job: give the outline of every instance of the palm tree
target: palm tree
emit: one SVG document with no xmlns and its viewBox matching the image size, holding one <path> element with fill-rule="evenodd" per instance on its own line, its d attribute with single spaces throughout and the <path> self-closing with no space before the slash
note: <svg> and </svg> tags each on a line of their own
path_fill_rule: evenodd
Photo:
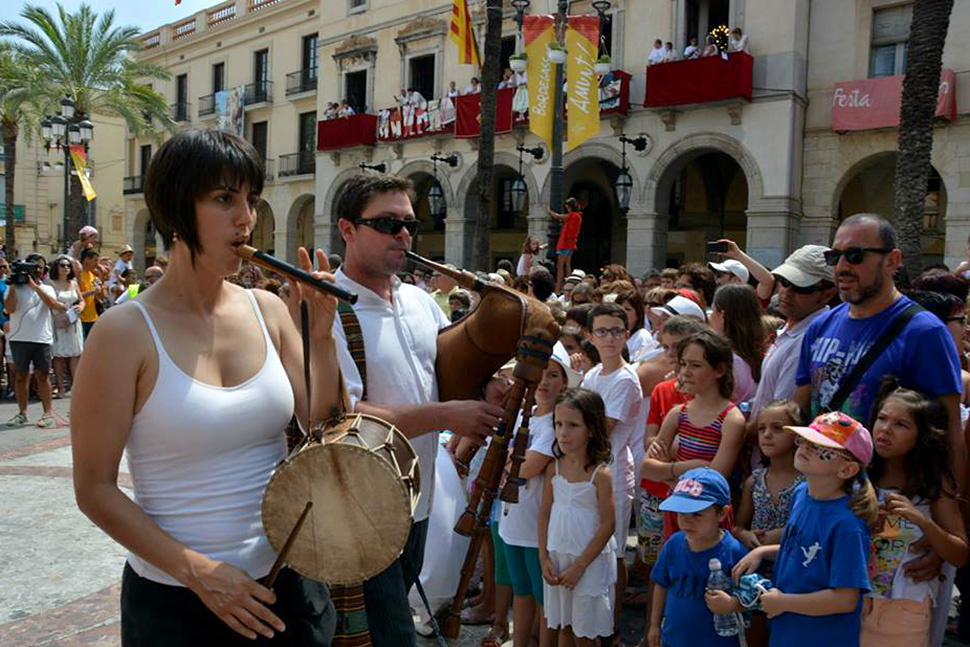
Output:
<svg viewBox="0 0 970 647">
<path fill-rule="evenodd" d="M 0 133 L 4 149 L 5 163 L 5 230 L 4 243 L 9 258 L 13 258 L 16 246 L 14 214 L 15 192 L 15 178 L 17 155 L 17 142 L 22 126 L 28 136 L 37 127 L 38 104 L 43 98 L 44 94 L 40 76 L 35 68 L 24 65 L 16 52 L 4 44 L 0 44 Z"/>
<path fill-rule="evenodd" d="M 486 29 L 482 76 L 480 133 L 478 149 L 478 171 L 477 175 L 479 195 L 472 248 L 472 265 L 476 270 L 489 271 L 489 242 L 490 206 L 494 171 L 495 123 L 497 108 L 497 90 L 500 74 L 502 14 L 502 0 L 486 0 Z"/>
<path fill-rule="evenodd" d="M 899 235 L 899 246 L 903 253 L 903 264 L 909 279 L 915 279 L 922 270 L 922 248 L 923 214 L 931 165 L 930 160 L 933 141 L 933 123 L 937 102 L 942 65 L 942 55 L 954 0 L 916 0 L 913 7 L 908 54 L 908 64 L 902 93 L 894 194 L 894 216 Z"/>
<path fill-rule="evenodd" d="M 0 34 L 23 59 L 25 66 L 36 68 L 42 73 L 48 101 L 53 104 L 66 95 L 76 102 L 74 122 L 95 114 L 122 117 L 133 135 L 160 135 L 154 124 L 158 123 L 170 131 L 174 131 L 175 125 L 169 114 L 165 98 L 145 83 L 171 77 L 163 67 L 137 60 L 133 55 L 142 49 L 137 30 L 134 26 L 118 27 L 114 25 L 114 10 L 99 15 L 84 3 L 73 14 L 57 3 L 57 17 L 41 6 L 27 5 L 21 12 L 22 22 L 0 21 Z M 71 193 L 68 231 L 63 233 L 66 242 L 80 229 L 82 210 L 80 182 L 74 176 L 71 181 Z"/>
</svg>

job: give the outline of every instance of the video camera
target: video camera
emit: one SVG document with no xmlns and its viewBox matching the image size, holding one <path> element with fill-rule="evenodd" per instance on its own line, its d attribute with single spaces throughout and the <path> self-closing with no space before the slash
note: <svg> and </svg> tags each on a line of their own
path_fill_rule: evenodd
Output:
<svg viewBox="0 0 970 647">
<path fill-rule="evenodd" d="M 17 260 L 10 263 L 10 269 L 11 273 L 7 280 L 8 285 L 27 285 L 29 276 L 41 268 L 40 264 Z"/>
</svg>

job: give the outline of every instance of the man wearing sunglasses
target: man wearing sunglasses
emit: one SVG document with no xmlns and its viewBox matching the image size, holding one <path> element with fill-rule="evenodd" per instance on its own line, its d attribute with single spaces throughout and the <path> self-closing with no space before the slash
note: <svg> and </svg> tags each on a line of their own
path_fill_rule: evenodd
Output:
<svg viewBox="0 0 970 647">
<path fill-rule="evenodd" d="M 861 421 L 867 420 L 884 376 L 894 375 L 903 387 L 917 390 L 941 401 L 947 409 L 950 421 L 950 438 L 959 483 L 963 484 L 964 446 L 960 425 L 959 399 L 962 388 L 960 364 L 952 337 L 944 324 L 930 312 L 921 310 L 912 314 L 912 301 L 896 289 L 893 278 L 902 261 L 893 226 L 879 215 L 865 213 L 846 218 L 836 232 L 832 248 L 823 254 L 843 303 L 813 320 L 803 337 L 796 378 L 797 388 L 795 398 L 809 419 L 829 409 L 838 409 Z M 888 343 L 854 384 L 849 384 L 850 373 L 880 339 Z M 845 397 L 841 406 L 836 400 Z"/>
<path fill-rule="evenodd" d="M 351 352 L 340 316 L 333 325 L 340 363 L 353 411 L 374 415 L 395 425 L 409 438 L 417 454 L 421 472 L 421 488 L 410 536 L 402 556 L 383 572 L 363 584 L 366 610 L 372 642 L 375 647 L 410 647 L 416 645 L 416 634 L 407 595 L 422 566 L 433 489 L 438 432 L 446 429 L 482 444 L 504 412 L 501 407 L 478 401 L 439 402 L 435 368 L 438 331 L 451 323 L 431 296 L 418 287 L 402 283 L 396 275 L 406 268 L 406 256 L 417 228 L 412 202 L 414 196 L 411 181 L 390 175 L 368 174 L 349 179 L 336 203 L 339 231 L 346 245 L 345 260 L 335 275 L 337 284 L 359 295 L 352 312 L 359 324 L 363 340 L 365 382 Z"/>
<path fill-rule="evenodd" d="M 796 388 L 795 379 L 802 339 L 811 322 L 828 310 L 827 304 L 833 299 L 836 293 L 830 268 L 826 264 L 823 254 L 828 248 L 817 245 L 807 245 L 793 252 L 781 265 L 771 272 L 778 297 L 778 307 L 787 319 L 785 327 L 779 332 L 775 341 L 766 353 L 762 364 L 761 379 L 752 403 L 749 420 L 755 421 L 761 408 L 769 402 L 778 399 L 792 399 Z"/>
</svg>

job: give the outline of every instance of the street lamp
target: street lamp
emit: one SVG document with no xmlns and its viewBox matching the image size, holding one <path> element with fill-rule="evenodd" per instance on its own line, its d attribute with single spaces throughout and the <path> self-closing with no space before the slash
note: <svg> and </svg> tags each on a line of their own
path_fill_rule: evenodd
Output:
<svg viewBox="0 0 970 647">
<path fill-rule="evenodd" d="M 522 171 L 523 153 L 531 154 L 537 162 L 543 156 L 544 152 L 541 146 L 531 148 L 520 145 L 515 149 L 519 152 L 518 169 L 518 174 L 511 187 L 511 191 L 513 207 L 514 212 L 519 215 L 524 211 L 528 190 Z"/>
<path fill-rule="evenodd" d="M 433 164 L 433 171 L 434 179 L 428 193 L 429 205 L 432 217 L 436 220 L 440 219 L 444 215 L 446 207 L 444 193 L 437 176 L 437 162 L 447 163 L 452 168 L 456 168 L 459 162 L 457 154 L 454 154 L 446 156 L 435 153 L 431 157 Z"/>
<path fill-rule="evenodd" d="M 361 162 L 359 165 L 359 168 L 372 170 L 381 173 L 386 173 L 387 168 L 386 163 L 382 162 L 377 164 L 369 164 Z"/>
<path fill-rule="evenodd" d="M 516 22 L 518 26 L 519 35 L 521 35 L 524 23 L 524 15 L 531 3 L 531 0 L 511 0 L 510 3 L 516 12 Z"/>
<path fill-rule="evenodd" d="M 599 39 L 599 43 L 603 51 L 603 54 L 608 56 L 609 54 L 605 47 L 606 39 L 604 32 L 604 22 L 606 17 L 606 13 L 611 8 L 611 4 L 610 0 L 594 0 L 591 4 L 593 8 L 597 13 L 599 18 L 599 30 L 600 34 Z"/>
<path fill-rule="evenodd" d="M 648 140 L 645 135 L 641 135 L 635 138 L 629 138 L 622 134 L 619 138 L 621 142 L 622 150 L 622 164 L 621 169 L 616 179 L 615 186 L 618 204 L 620 211 L 624 214 L 628 211 L 632 194 L 633 180 L 626 162 L 626 158 L 625 147 L 627 143 L 633 145 L 636 151 L 641 152 L 645 150 L 648 144 Z"/>
<path fill-rule="evenodd" d="M 52 148 L 62 150 L 64 155 L 64 208 L 62 228 L 65 250 L 69 244 L 70 230 L 70 179 L 71 169 L 70 146 L 83 145 L 86 152 L 89 144 L 93 139 L 94 127 L 92 122 L 86 118 L 83 113 L 77 114 L 76 109 L 76 102 L 68 95 L 59 101 L 60 109 L 60 114 L 50 117 L 45 117 L 41 124 L 41 133 L 45 143 L 45 149 L 49 152 Z M 83 169 L 74 169 L 78 173 L 84 172 Z"/>
</svg>

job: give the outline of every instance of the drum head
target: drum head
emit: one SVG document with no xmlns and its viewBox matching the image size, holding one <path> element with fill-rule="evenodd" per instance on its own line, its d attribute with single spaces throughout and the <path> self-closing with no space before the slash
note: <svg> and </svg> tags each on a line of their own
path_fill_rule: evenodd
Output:
<svg viewBox="0 0 970 647">
<path fill-rule="evenodd" d="M 275 551 L 280 551 L 308 501 L 313 501 L 313 506 L 286 559 L 289 566 L 306 577 L 333 584 L 352 584 L 364 581 L 385 570 L 403 552 L 411 527 L 411 495 L 392 465 L 375 453 L 361 447 L 345 444 L 310 445 L 294 455 L 276 470 L 268 484 L 262 502 L 264 532 Z"/>
</svg>

